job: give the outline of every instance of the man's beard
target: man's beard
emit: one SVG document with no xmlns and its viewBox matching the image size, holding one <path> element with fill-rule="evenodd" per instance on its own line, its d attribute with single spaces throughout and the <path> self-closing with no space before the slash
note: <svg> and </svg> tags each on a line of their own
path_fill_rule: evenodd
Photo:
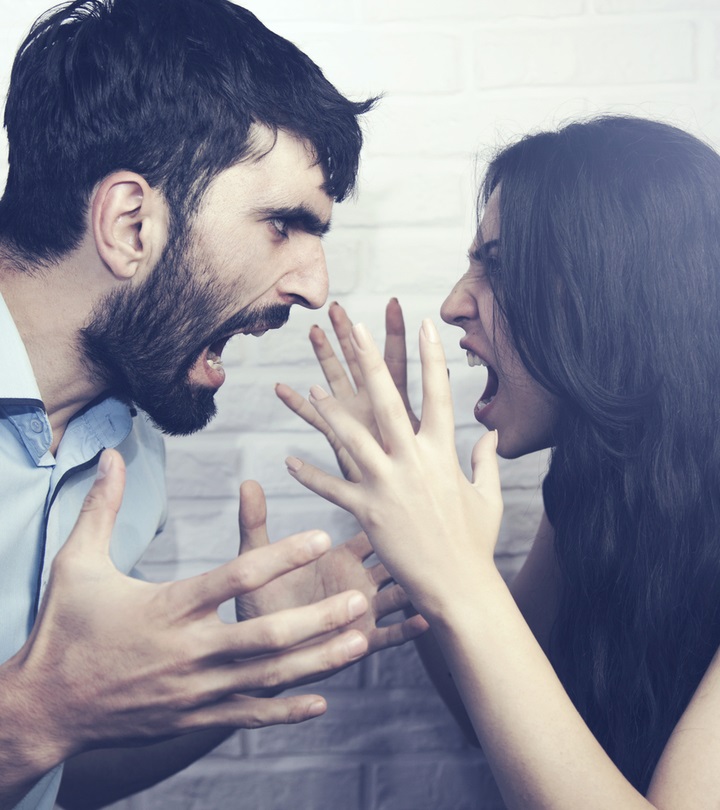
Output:
<svg viewBox="0 0 720 810">
<path fill-rule="evenodd" d="M 217 313 L 230 298 L 231 291 L 214 278 L 208 268 L 197 265 L 187 240 L 180 237 L 171 237 L 161 258 L 141 286 L 111 291 L 95 308 L 91 321 L 81 331 L 82 349 L 93 371 L 99 375 L 111 394 L 144 410 L 164 433 L 175 435 L 186 435 L 204 428 L 216 413 L 215 388 L 196 385 L 189 380 L 189 372 L 205 348 L 233 333 L 280 327 L 288 320 L 290 306 L 274 305 L 262 309 L 246 307 L 224 322 L 216 323 Z"/>
</svg>

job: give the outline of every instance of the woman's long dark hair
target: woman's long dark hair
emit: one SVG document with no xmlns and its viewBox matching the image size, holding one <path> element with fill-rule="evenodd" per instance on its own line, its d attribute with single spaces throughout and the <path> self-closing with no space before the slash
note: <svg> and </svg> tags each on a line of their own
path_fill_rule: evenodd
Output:
<svg viewBox="0 0 720 810">
<path fill-rule="evenodd" d="M 692 136 L 666 124 L 628 117 L 605 117 L 525 138 L 499 154 L 491 164 L 482 189 L 483 200 L 500 184 L 501 270 L 493 282 L 503 321 L 529 373 L 559 399 L 562 415 L 544 491 L 546 507 L 556 532 L 556 550 L 564 588 L 551 642 L 551 659 L 571 698 L 602 745 L 631 782 L 644 793 L 663 748 L 720 644 L 720 155 Z"/>
</svg>

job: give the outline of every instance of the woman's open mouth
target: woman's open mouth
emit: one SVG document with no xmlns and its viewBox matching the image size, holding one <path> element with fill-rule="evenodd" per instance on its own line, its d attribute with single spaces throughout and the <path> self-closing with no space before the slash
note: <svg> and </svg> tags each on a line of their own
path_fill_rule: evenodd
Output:
<svg viewBox="0 0 720 810">
<path fill-rule="evenodd" d="M 487 372 L 487 379 L 485 388 L 474 409 L 476 419 L 480 422 L 480 416 L 491 404 L 498 391 L 499 383 L 498 375 L 493 367 L 487 363 L 475 353 L 468 349 L 466 352 L 468 364 L 470 367 L 480 366 L 485 368 Z"/>
</svg>

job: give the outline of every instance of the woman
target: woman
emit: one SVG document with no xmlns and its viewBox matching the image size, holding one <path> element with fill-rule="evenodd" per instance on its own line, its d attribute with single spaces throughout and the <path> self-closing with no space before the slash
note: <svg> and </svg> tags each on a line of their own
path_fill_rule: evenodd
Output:
<svg viewBox="0 0 720 810">
<path fill-rule="evenodd" d="M 466 481 L 457 464 L 445 360 L 433 325 L 426 320 L 419 336 L 423 369 L 423 416 L 416 435 L 391 376 L 363 326 L 352 327 L 352 352 L 375 423 L 314 386 L 309 399 L 351 461 L 349 481 L 341 481 L 290 458 L 289 471 L 306 486 L 356 514 L 381 559 L 432 627 L 509 808 L 716 808 L 720 796 L 720 592 L 720 414 L 716 390 L 720 352 L 720 156 L 692 136 L 667 125 L 634 118 L 606 117 L 526 138 L 501 152 L 490 166 L 480 194 L 484 211 L 467 272 L 442 306 L 442 317 L 466 331 L 461 343 L 471 364 L 487 364 L 488 382 L 475 409 L 476 418 L 491 430 L 473 450 L 473 483 Z M 551 464 L 543 486 L 546 513 L 526 564 L 509 591 L 491 560 L 501 512 L 494 444 L 508 458 L 552 446 Z M 297 401 L 281 390 L 291 407 L 303 412 Z"/>
</svg>

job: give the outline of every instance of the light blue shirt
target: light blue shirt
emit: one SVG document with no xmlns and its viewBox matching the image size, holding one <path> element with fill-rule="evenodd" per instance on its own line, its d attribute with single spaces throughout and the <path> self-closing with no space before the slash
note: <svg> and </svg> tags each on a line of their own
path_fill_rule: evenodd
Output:
<svg viewBox="0 0 720 810">
<path fill-rule="evenodd" d="M 100 453 L 106 448 L 118 448 L 127 466 L 126 488 L 111 542 L 111 558 L 120 571 L 130 573 L 164 523 L 166 510 L 163 441 L 144 414 L 137 414 L 117 399 L 107 398 L 91 404 L 70 420 L 54 457 L 50 450 L 52 433 L 27 352 L 4 300 L 0 298 L 0 662 L 6 661 L 22 647 L 30 632 L 49 577 L 51 562 L 68 537 L 78 517 L 81 505 L 94 479 Z M 61 765 L 45 776 L 17 806 L 23 810 L 52 810 L 63 770 Z"/>
</svg>

